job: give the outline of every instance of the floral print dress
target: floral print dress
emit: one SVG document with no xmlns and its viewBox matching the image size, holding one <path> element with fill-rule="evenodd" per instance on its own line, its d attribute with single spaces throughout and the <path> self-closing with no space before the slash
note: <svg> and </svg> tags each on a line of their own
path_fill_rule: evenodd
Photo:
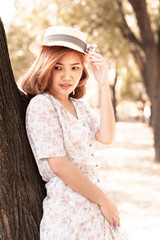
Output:
<svg viewBox="0 0 160 240">
<path fill-rule="evenodd" d="M 99 121 L 96 115 L 90 107 L 86 100 L 81 98 L 79 100 L 71 98 L 77 114 L 77 118 L 73 116 L 70 112 L 66 110 L 60 102 L 52 96 L 46 93 L 39 94 L 32 98 L 28 106 L 26 114 L 26 128 L 28 137 L 38 168 L 43 180 L 47 182 L 46 185 L 47 195 L 43 202 L 43 215 L 40 226 L 40 239 L 43 240 L 128 240 L 128 237 L 122 231 L 121 227 L 115 228 L 111 227 L 108 222 L 101 213 L 99 206 L 95 203 L 90 201 L 78 193 L 74 191 L 64 182 L 51 170 L 47 161 L 47 157 L 60 157 L 65 156 L 91 180 L 95 184 L 103 191 L 96 173 L 98 166 L 94 157 L 95 138 L 95 134 L 99 127 Z"/>
</svg>

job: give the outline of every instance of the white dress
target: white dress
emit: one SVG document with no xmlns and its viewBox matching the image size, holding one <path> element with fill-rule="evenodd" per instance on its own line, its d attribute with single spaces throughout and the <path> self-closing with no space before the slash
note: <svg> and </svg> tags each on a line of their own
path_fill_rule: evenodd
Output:
<svg viewBox="0 0 160 240">
<path fill-rule="evenodd" d="M 41 175 L 46 184 L 47 195 L 43 202 L 43 215 L 40 226 L 40 239 L 43 240 L 127 240 L 129 239 L 120 227 L 116 228 L 110 227 L 107 221 L 101 213 L 99 206 L 95 203 L 90 201 L 73 190 L 57 176 L 56 176 L 50 168 L 46 158 L 51 157 L 60 157 L 65 156 L 75 165 L 95 184 L 102 189 L 98 178 L 96 172 L 98 166 L 94 157 L 95 133 L 99 127 L 99 121 L 96 115 L 84 99 L 71 99 L 74 105 L 78 118 L 78 119 L 68 112 L 59 101 L 52 96 L 46 93 L 42 93 L 32 98 L 28 106 L 26 114 L 26 127 L 29 141 Z"/>
</svg>

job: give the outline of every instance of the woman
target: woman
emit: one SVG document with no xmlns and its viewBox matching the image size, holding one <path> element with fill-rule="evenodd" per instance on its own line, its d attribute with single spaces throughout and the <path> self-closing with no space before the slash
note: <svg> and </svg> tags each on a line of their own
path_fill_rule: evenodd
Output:
<svg viewBox="0 0 160 240">
<path fill-rule="evenodd" d="M 97 165 L 94 158 L 94 145 L 96 140 L 104 144 L 108 144 L 112 142 L 115 134 L 115 120 L 109 90 L 107 65 L 103 57 L 87 48 L 85 34 L 73 28 L 59 26 L 57 27 L 51 27 L 46 30 L 43 44 L 39 45 L 32 45 L 32 50 L 38 52 L 38 56 L 25 77 L 22 86 L 23 90 L 32 98 L 28 106 L 26 114 L 26 127 L 29 141 L 41 175 L 43 179 L 46 183 L 47 195 L 43 202 L 43 215 L 40 227 L 40 240 L 106 240 L 110 239 L 123 240 L 129 239 L 121 231 L 119 214 L 118 209 L 105 193 L 102 188 L 97 177 L 96 172 Z M 94 75 L 99 85 L 101 94 L 100 103 L 100 122 L 87 102 L 82 98 L 85 93 L 85 85 L 88 78 L 88 73 L 85 66 L 86 62 L 91 65 Z"/>
</svg>

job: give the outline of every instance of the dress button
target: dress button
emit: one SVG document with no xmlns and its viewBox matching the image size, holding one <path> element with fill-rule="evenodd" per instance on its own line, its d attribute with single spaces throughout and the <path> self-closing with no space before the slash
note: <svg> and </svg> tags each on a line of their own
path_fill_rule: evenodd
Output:
<svg viewBox="0 0 160 240">
<path fill-rule="evenodd" d="M 90 148 L 92 145 L 93 144 L 89 144 Z"/>
<path fill-rule="evenodd" d="M 91 156 L 94 156 L 92 153 Z"/>
</svg>

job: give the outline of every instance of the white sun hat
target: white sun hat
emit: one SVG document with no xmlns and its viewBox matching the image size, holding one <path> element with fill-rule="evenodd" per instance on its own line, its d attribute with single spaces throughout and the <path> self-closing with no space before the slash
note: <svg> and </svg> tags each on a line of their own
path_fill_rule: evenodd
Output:
<svg viewBox="0 0 160 240">
<path fill-rule="evenodd" d="M 43 41 L 43 43 L 32 43 L 30 46 L 30 50 L 37 55 L 41 50 L 43 46 L 62 46 L 70 48 L 83 53 L 87 53 L 88 49 L 89 50 L 86 43 L 87 35 L 80 31 L 75 28 L 63 26 L 54 26 L 46 29 Z M 91 47 L 91 45 L 88 46 Z"/>
</svg>

